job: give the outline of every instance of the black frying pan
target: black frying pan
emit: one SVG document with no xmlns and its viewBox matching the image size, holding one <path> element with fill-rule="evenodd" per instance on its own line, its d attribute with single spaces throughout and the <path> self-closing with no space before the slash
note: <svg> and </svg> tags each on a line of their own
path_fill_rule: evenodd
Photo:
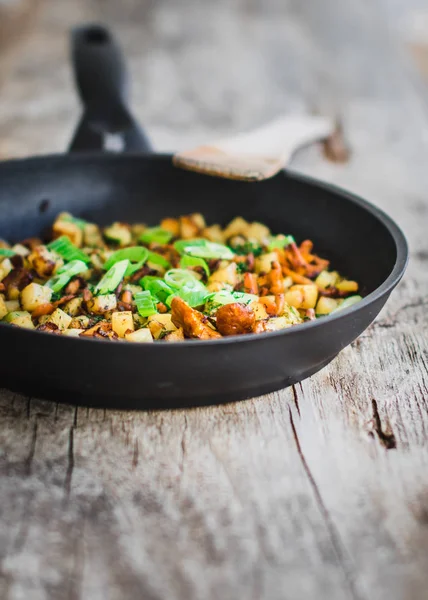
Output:
<svg viewBox="0 0 428 600">
<path fill-rule="evenodd" d="M 389 217 L 369 203 L 337 188 L 285 172 L 261 183 L 245 183 L 207 177 L 173 168 L 170 155 L 151 155 L 149 144 L 127 109 L 125 72 L 118 48 L 106 29 L 90 26 L 73 32 L 73 59 L 77 83 L 85 108 L 85 113 L 73 139 L 69 155 L 7 161 L 0 165 L 0 237 L 15 241 L 41 233 L 60 211 L 67 210 L 80 217 L 104 224 L 117 220 L 156 223 L 163 217 L 202 211 L 209 223 L 225 224 L 237 215 L 266 223 L 275 232 L 293 233 L 298 240 L 311 238 L 320 254 L 328 257 L 342 273 L 362 283 L 365 299 L 345 312 L 278 332 L 225 338 L 218 341 L 187 341 L 175 344 L 159 343 L 149 344 L 111 343 L 94 339 L 75 339 L 22 329 L 0 324 L 0 385 L 33 396 L 95 406 L 130 408 L 157 408 L 204 405 L 248 398 L 283 388 L 310 376 L 325 366 L 346 346 L 358 337 L 375 318 L 404 273 L 408 256 L 407 244 L 401 231 Z M 118 135 L 124 146 L 124 154 L 103 153 L 107 134 Z"/>
</svg>

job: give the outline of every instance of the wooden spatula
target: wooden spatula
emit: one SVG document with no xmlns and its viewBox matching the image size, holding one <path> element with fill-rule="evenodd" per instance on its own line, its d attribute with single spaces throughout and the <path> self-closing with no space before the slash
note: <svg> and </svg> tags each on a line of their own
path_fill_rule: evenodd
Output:
<svg viewBox="0 0 428 600">
<path fill-rule="evenodd" d="M 175 165 L 182 168 L 224 178 L 251 181 L 259 181 L 271 177 L 281 170 L 290 160 L 294 152 L 301 147 L 315 141 L 325 139 L 333 133 L 335 128 L 335 122 L 325 117 L 305 115 L 290 115 L 278 119 L 251 132 L 240 134 L 230 138 L 224 139 L 189 150 L 176 153 L 173 159 Z"/>
</svg>

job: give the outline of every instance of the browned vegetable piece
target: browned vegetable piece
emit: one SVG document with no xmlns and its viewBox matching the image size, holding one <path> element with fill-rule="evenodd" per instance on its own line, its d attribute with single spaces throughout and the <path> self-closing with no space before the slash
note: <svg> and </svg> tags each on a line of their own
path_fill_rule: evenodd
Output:
<svg viewBox="0 0 428 600">
<path fill-rule="evenodd" d="M 183 329 L 181 328 L 176 329 L 176 330 L 169 333 L 163 337 L 163 340 L 166 341 L 171 342 L 175 342 L 184 340 L 184 336 Z"/>
<path fill-rule="evenodd" d="M 254 273 L 250 273 L 248 272 L 244 274 L 244 292 L 246 293 L 258 295 L 258 290 L 257 275 Z"/>
<path fill-rule="evenodd" d="M 58 326 L 55 323 L 47 322 L 38 326 L 37 329 L 39 331 L 43 331 L 59 335 L 61 335 L 61 331 Z"/>
<path fill-rule="evenodd" d="M 55 256 L 48 250 L 46 246 L 41 245 L 34 248 L 32 252 L 28 257 L 28 259 L 32 267 L 40 277 L 45 278 L 49 278 L 53 273 L 57 265 L 57 261 L 55 260 Z"/>
<path fill-rule="evenodd" d="M 173 298 L 171 305 L 172 315 L 172 321 L 177 328 L 182 328 L 184 333 L 185 337 L 190 338 L 204 339 L 221 338 L 221 334 L 212 329 L 208 322 L 208 318 L 198 311 L 192 308 L 183 300 L 177 296 L 178 297 Z"/>
<path fill-rule="evenodd" d="M 101 321 L 89 329 L 86 330 L 80 334 L 80 337 L 95 337 L 107 339 L 111 340 L 115 340 L 119 339 L 118 335 L 112 330 L 112 324 L 106 321 Z"/>
<path fill-rule="evenodd" d="M 265 293 L 262 295 L 266 295 L 266 290 L 274 295 L 284 293 L 284 279 L 282 273 L 282 269 L 280 263 L 277 261 L 272 261 L 272 269 L 267 273 L 259 278 L 259 283 L 260 287 L 265 288 Z"/>
<path fill-rule="evenodd" d="M 216 317 L 217 329 L 221 334 L 226 336 L 250 333 L 254 325 L 256 319 L 254 311 L 249 307 L 241 303 L 232 303 L 223 306 L 217 310 Z"/>
</svg>

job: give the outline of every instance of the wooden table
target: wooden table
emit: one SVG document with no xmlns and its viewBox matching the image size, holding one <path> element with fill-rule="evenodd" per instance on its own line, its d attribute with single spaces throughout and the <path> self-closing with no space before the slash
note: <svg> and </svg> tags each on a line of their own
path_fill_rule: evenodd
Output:
<svg viewBox="0 0 428 600">
<path fill-rule="evenodd" d="M 65 33 L 70 24 L 99 15 L 115 26 L 128 55 L 134 83 L 133 104 L 158 149 L 171 149 L 255 125 L 286 110 L 316 110 L 341 117 L 353 158 L 346 165 L 327 162 L 318 146 L 296 156 L 293 168 L 352 189 L 386 210 L 404 229 L 411 247 L 411 261 L 405 278 L 376 322 L 321 373 L 293 387 L 264 397 L 226 406 L 169 412 L 131 413 L 80 409 L 1 392 L 0 463 L 0 598 L 7 600 L 231 599 L 427 600 L 428 596 L 428 241 L 428 122 L 425 85 L 402 47 L 384 3 L 367 0 L 300 0 L 255 2 L 246 0 L 128 2 L 46 0 L 38 25 L 17 59 L 14 71 L 0 94 L 0 151 L 11 156 L 64 149 L 79 113 L 66 60 Z"/>
</svg>

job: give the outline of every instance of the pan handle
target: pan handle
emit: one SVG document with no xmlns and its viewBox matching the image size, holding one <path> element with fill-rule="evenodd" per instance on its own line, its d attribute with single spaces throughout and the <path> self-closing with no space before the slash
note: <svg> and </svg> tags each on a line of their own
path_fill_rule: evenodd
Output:
<svg viewBox="0 0 428 600">
<path fill-rule="evenodd" d="M 119 47 L 109 30 L 99 24 L 90 24 L 72 29 L 71 40 L 71 54 L 76 85 L 84 107 L 84 113 L 76 129 L 69 147 L 69 152 L 92 151 L 106 151 L 111 145 L 124 152 L 151 152 L 151 146 L 146 136 L 135 120 L 127 106 L 128 86 L 126 67 Z"/>
</svg>

